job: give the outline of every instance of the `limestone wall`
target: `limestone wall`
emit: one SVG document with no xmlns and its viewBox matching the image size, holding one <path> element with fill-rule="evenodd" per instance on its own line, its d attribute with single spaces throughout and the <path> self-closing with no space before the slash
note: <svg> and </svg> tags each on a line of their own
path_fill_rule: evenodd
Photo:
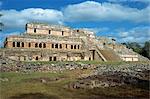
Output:
<svg viewBox="0 0 150 99">
<path fill-rule="evenodd" d="M 27 24 L 26 27 L 26 33 L 29 34 L 33 34 L 38 35 L 36 34 L 40 34 L 44 35 L 42 34 L 49 35 L 64 36 L 69 36 L 73 33 L 71 32 L 72 30 L 67 27 L 59 26 L 54 26 L 39 24 Z"/>
<path fill-rule="evenodd" d="M 55 40 L 47 39 L 35 39 L 27 38 L 15 37 L 11 36 L 13 37 L 8 37 L 6 41 L 5 42 L 5 48 L 19 48 L 34 49 L 44 49 L 57 50 L 55 51 L 60 50 L 65 50 L 70 51 L 74 50 L 77 51 L 84 50 L 82 46 L 82 43 L 80 42 L 74 42 L 73 40 L 71 41 L 66 41 L 66 40 L 64 41 L 60 40 L 62 41 L 58 41 L 54 39 Z"/>
<path fill-rule="evenodd" d="M 124 61 L 138 61 L 138 55 L 120 55 L 121 59 Z"/>
<path fill-rule="evenodd" d="M 81 54 L 83 52 L 72 52 L 62 51 L 58 51 L 42 50 L 35 50 L 37 49 L 33 50 L 17 49 L 4 49 L 3 51 L 3 55 L 8 58 L 13 60 L 20 61 L 72 61 L 83 60 Z M 84 57 L 86 57 L 85 55 Z"/>
</svg>

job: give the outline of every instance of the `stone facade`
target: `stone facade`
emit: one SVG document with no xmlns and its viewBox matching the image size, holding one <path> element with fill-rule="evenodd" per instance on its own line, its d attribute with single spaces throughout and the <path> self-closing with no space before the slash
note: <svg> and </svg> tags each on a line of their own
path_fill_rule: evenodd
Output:
<svg viewBox="0 0 150 99">
<path fill-rule="evenodd" d="M 4 47 L 3 52 L 5 56 L 14 60 L 27 61 L 67 61 L 88 60 L 109 61 L 138 61 L 138 57 L 136 57 L 130 53 L 120 54 L 120 51 L 122 51 L 122 49 L 128 49 L 126 47 L 120 44 L 117 44 L 114 39 L 110 39 L 102 37 L 95 37 L 93 32 L 82 29 L 72 29 L 68 27 L 57 25 L 49 25 L 38 23 L 30 23 L 26 24 L 26 29 L 25 33 L 21 35 L 17 35 L 9 36 L 6 39 L 4 43 Z M 134 59 L 128 59 L 124 57 L 129 56 L 131 56 L 129 57 Z M 112 57 L 107 57 L 110 55 Z M 107 52 L 109 53 L 107 56 Z M 104 51 L 107 50 L 106 52 Z"/>
</svg>

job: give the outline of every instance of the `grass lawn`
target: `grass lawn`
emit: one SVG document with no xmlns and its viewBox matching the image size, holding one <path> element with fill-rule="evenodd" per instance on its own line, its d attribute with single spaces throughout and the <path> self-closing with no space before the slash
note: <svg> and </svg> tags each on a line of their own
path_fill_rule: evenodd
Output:
<svg viewBox="0 0 150 99">
<path fill-rule="evenodd" d="M 89 70 L 75 70 L 73 71 L 66 71 L 63 73 L 48 73 L 50 72 L 45 73 L 39 72 L 35 72 L 27 74 L 19 73 L 12 72 L 0 73 L 0 78 L 6 78 L 9 80 L 7 81 L 1 81 L 0 84 L 0 99 L 18 99 L 23 96 L 26 95 L 26 96 L 30 94 L 31 95 L 36 95 L 39 97 L 44 97 L 38 99 L 54 99 L 56 98 L 61 99 L 65 99 L 68 97 L 73 97 L 77 95 L 78 94 L 79 96 L 80 91 L 72 90 L 65 88 L 65 85 L 70 82 L 75 81 L 76 81 L 79 75 L 82 74 L 89 73 Z M 39 78 L 64 78 L 57 81 L 49 81 L 45 83 L 43 83 L 39 81 L 34 81 L 34 79 L 38 79 Z M 28 97 L 30 98 L 32 99 L 32 97 Z M 22 98 L 25 99 L 27 98 Z"/>
</svg>

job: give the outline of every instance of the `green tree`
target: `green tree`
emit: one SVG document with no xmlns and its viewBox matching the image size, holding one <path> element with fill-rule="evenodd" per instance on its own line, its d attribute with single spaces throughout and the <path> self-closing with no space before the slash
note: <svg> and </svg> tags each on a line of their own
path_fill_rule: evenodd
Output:
<svg viewBox="0 0 150 99">
<path fill-rule="evenodd" d="M 137 42 L 133 42 L 123 43 L 122 44 L 127 46 L 127 48 L 134 49 L 132 50 L 140 54 L 145 57 L 149 58 L 150 60 L 150 41 L 146 41 L 143 47 L 138 43 Z"/>
<path fill-rule="evenodd" d="M 142 50 L 142 55 L 150 59 L 150 41 L 146 41 Z"/>
<path fill-rule="evenodd" d="M 142 53 L 142 48 L 140 44 L 136 42 L 130 42 L 129 44 L 129 41 L 126 45 L 128 49 L 129 48 L 134 49 L 132 50 L 140 54 Z"/>
</svg>

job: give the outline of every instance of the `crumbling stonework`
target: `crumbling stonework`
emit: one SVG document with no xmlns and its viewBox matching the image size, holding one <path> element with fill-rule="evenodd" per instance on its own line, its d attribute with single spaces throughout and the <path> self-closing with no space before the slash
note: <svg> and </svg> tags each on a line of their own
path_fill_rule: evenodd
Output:
<svg viewBox="0 0 150 99">
<path fill-rule="evenodd" d="M 130 53 L 133 52 L 127 53 L 123 53 L 124 51 L 128 52 L 126 47 L 122 45 L 116 43 L 114 39 L 110 39 L 102 37 L 95 37 L 93 32 L 81 29 L 72 29 L 68 27 L 56 25 L 49 25 L 38 23 L 29 23 L 27 24 L 26 25 L 26 29 L 25 33 L 21 35 L 17 35 L 9 36 L 6 39 L 4 43 L 4 49 L 1 49 L 2 54 L 7 57 L 13 60 L 26 61 L 70 61 L 85 60 L 89 60 L 110 61 L 138 61 L 139 59 L 138 55 L 135 53 Z"/>
</svg>

